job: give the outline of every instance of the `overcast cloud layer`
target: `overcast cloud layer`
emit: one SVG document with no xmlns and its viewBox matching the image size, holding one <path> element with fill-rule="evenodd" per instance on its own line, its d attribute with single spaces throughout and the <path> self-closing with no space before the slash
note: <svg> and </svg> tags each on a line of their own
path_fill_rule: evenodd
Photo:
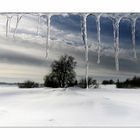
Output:
<svg viewBox="0 0 140 140">
<path fill-rule="evenodd" d="M 51 47 L 49 51 L 49 55 L 47 59 L 45 57 L 45 46 L 46 24 L 46 20 L 42 16 L 39 31 L 39 36 L 37 36 L 38 17 L 33 15 L 25 15 L 21 20 L 17 31 L 15 41 L 13 38 L 13 34 L 15 27 L 16 20 L 16 16 L 12 18 L 11 23 L 10 30 L 7 38 L 5 37 L 6 21 L 6 15 L 0 15 L 0 82 L 20 82 L 26 80 L 34 80 L 39 82 L 43 82 L 43 77 L 50 72 L 50 65 L 53 60 L 58 59 L 61 55 L 66 54 L 74 56 L 77 62 L 77 66 L 76 70 L 78 78 L 80 77 L 84 77 L 85 73 L 85 64 L 84 47 L 81 39 L 80 30 L 80 16 L 76 15 L 67 14 L 62 16 L 53 16 L 51 22 Z M 122 20 L 120 24 L 120 48 L 121 46 L 120 55 L 120 72 L 115 71 L 114 57 L 113 40 L 113 31 L 112 22 L 108 18 L 102 17 L 101 20 L 101 35 L 102 49 L 101 63 L 99 64 L 96 63 L 97 59 L 97 34 L 95 18 L 94 16 L 89 16 L 87 20 L 88 33 L 89 55 L 89 75 L 99 80 L 112 78 L 116 79 L 118 78 L 122 79 L 136 75 L 140 76 L 140 53 L 139 49 L 140 45 L 140 19 L 137 20 L 136 27 L 136 36 L 137 60 L 133 59 L 132 43 L 131 38 L 131 26 L 130 21 Z"/>
</svg>

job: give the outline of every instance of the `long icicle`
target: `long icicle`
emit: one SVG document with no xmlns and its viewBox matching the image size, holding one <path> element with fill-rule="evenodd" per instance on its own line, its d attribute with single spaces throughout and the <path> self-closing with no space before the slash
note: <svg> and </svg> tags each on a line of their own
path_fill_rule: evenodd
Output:
<svg viewBox="0 0 140 140">
<path fill-rule="evenodd" d="M 47 25 L 46 38 L 46 57 L 48 57 L 48 53 L 50 46 L 50 27 L 51 19 L 51 15 L 49 13 L 47 16 L 46 14 Z"/>
<path fill-rule="evenodd" d="M 8 37 L 8 33 L 9 23 L 9 16 L 6 16 L 7 20 L 6 18 L 6 37 Z"/>
<path fill-rule="evenodd" d="M 13 35 L 14 40 L 15 39 L 15 35 L 19 24 L 20 19 L 21 21 L 22 16 L 17 15 L 17 18 L 16 25 Z"/>
<path fill-rule="evenodd" d="M 98 44 L 98 54 L 97 63 L 99 64 L 100 63 L 101 51 L 101 43 L 100 30 L 101 32 L 100 23 L 100 19 L 101 15 L 102 14 L 96 16 L 97 32 L 97 36 Z"/>
<path fill-rule="evenodd" d="M 114 19 L 113 21 L 113 25 L 114 39 L 114 43 L 115 55 L 115 59 L 116 71 L 119 71 L 119 25 L 121 18 L 117 19 Z"/>
<path fill-rule="evenodd" d="M 40 19 L 41 17 L 40 16 L 42 15 L 38 14 L 38 18 L 37 29 L 37 36 L 39 36 L 40 24 Z"/>
<path fill-rule="evenodd" d="M 81 17 L 81 33 L 83 41 L 85 48 L 85 54 L 86 68 L 86 76 L 85 74 L 86 87 L 88 90 L 88 50 L 87 37 L 87 14 L 83 14 Z"/>
<path fill-rule="evenodd" d="M 13 16 L 10 16 L 9 19 L 8 27 L 9 25 L 8 30 L 10 33 L 11 28 L 10 24 L 11 26 L 11 21 Z"/>
<path fill-rule="evenodd" d="M 135 59 L 137 58 L 136 51 L 136 47 L 135 49 L 136 44 L 135 39 L 135 32 L 136 28 L 135 30 L 136 26 L 136 19 L 132 19 L 132 21 L 131 25 L 132 29 L 131 28 L 132 32 L 132 44 L 134 56 L 134 60 Z"/>
</svg>

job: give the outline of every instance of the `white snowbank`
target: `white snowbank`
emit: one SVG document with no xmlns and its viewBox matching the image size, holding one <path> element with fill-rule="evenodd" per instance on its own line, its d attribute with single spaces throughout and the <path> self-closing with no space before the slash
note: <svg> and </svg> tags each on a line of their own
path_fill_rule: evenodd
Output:
<svg viewBox="0 0 140 140">
<path fill-rule="evenodd" d="M 88 89 L 90 90 L 74 88 L 64 89 L 59 88 L 57 89 L 48 88 L 28 89 L 20 89 L 16 87 L 6 87 L 2 86 L 4 87 L 0 87 L 0 127 L 5 126 L 15 126 L 13 127 L 22 126 L 27 126 L 34 127 L 32 126 L 41 127 L 39 126 L 46 127 L 72 127 L 70 126 L 78 127 L 83 126 L 87 127 L 89 126 L 93 127 L 98 126 L 140 126 L 140 89 L 119 89 L 113 88 L 109 86 L 102 86 L 98 89 Z"/>
</svg>

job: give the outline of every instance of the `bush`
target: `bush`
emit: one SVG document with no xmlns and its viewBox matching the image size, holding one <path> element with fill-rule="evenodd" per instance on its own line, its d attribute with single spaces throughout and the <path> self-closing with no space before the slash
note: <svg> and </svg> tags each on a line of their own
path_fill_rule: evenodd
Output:
<svg viewBox="0 0 140 140">
<path fill-rule="evenodd" d="M 56 77 L 51 74 L 46 76 L 45 75 L 44 82 L 44 86 L 48 87 L 52 87 L 55 88 L 59 87 L 59 83 Z"/>
<path fill-rule="evenodd" d="M 119 82 L 119 79 L 118 82 L 116 83 L 116 87 L 119 88 L 135 88 L 140 87 L 140 77 L 135 77 L 137 76 L 133 77 L 132 79 L 127 79 L 123 82 Z"/>
<path fill-rule="evenodd" d="M 74 70 L 76 66 L 76 62 L 74 58 L 72 56 L 64 55 L 63 57 L 62 55 L 58 61 L 54 61 L 51 66 L 51 70 L 52 69 L 50 74 L 44 77 L 44 86 L 49 87 L 58 88 L 56 87 L 61 87 L 61 88 L 73 86 L 76 84 L 76 74 Z"/>
<path fill-rule="evenodd" d="M 111 78 L 111 80 L 107 81 L 109 80 L 105 80 L 101 83 L 104 85 L 116 84 L 115 83 Z"/>
<path fill-rule="evenodd" d="M 96 88 L 98 88 L 98 85 L 96 80 L 95 80 L 91 77 L 89 77 L 88 80 L 88 85 L 89 87 L 94 86 Z M 82 78 L 82 79 L 79 80 L 78 87 L 85 88 L 86 88 L 86 80 Z"/>
<path fill-rule="evenodd" d="M 21 88 L 38 88 L 39 86 L 39 84 L 32 81 L 26 81 L 23 83 L 18 83 L 18 87 Z"/>
</svg>

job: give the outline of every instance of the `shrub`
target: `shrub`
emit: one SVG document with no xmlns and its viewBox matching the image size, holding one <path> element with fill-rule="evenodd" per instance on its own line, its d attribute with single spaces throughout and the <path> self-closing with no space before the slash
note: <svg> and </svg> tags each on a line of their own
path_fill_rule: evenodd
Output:
<svg viewBox="0 0 140 140">
<path fill-rule="evenodd" d="M 94 86 L 96 88 L 98 88 L 98 85 L 96 80 L 95 80 L 91 77 L 88 78 L 88 83 L 89 87 Z M 82 78 L 82 79 L 79 80 L 78 86 L 82 88 L 86 88 L 86 80 Z"/>
<path fill-rule="evenodd" d="M 140 77 L 135 77 L 137 76 L 133 77 L 132 79 L 127 79 L 123 82 L 119 82 L 119 80 L 116 84 L 116 87 L 119 88 L 135 88 L 140 87 Z"/>
<path fill-rule="evenodd" d="M 39 84 L 32 81 L 26 81 L 23 83 L 18 83 L 18 87 L 21 88 L 38 88 L 39 86 Z"/>
<path fill-rule="evenodd" d="M 107 81 L 109 80 L 105 80 L 101 83 L 104 85 L 115 84 L 115 82 L 111 79 L 112 80 Z"/>
<path fill-rule="evenodd" d="M 48 87 L 52 87 L 55 88 L 59 87 L 59 83 L 56 77 L 54 76 L 52 75 L 54 74 L 50 74 L 50 75 L 45 76 L 44 81 L 44 86 Z"/>
</svg>

